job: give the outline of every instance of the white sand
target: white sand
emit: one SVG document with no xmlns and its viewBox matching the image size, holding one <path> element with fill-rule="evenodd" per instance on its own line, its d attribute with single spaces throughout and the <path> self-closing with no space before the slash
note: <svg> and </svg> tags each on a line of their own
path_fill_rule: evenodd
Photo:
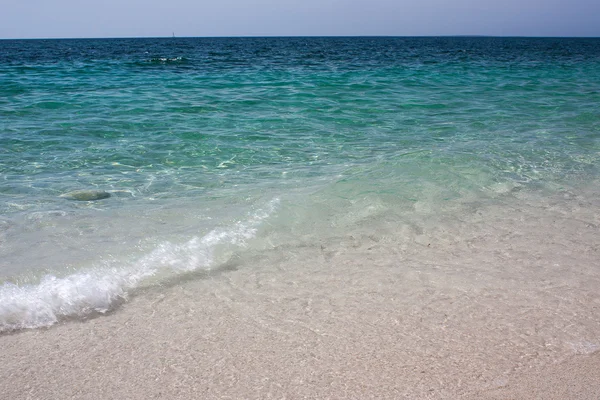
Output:
<svg viewBox="0 0 600 400">
<path fill-rule="evenodd" d="M 483 399 L 600 399 L 600 266 L 598 260 L 600 218 L 595 204 L 576 202 L 535 204 L 524 199 L 512 213 L 490 207 L 459 219 L 439 220 L 416 229 L 401 226 L 372 232 L 352 233 L 331 242 L 251 252 L 235 258 L 225 267 L 204 275 L 197 273 L 158 287 L 142 290 L 112 313 L 83 321 L 68 321 L 46 330 L 23 331 L 0 337 L 0 392 L 5 399 L 147 399 L 151 398 L 248 399 L 290 398 Z"/>
</svg>

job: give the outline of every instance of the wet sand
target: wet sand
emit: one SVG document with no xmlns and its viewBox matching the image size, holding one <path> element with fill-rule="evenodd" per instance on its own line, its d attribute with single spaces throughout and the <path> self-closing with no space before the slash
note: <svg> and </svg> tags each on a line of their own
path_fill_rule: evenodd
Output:
<svg viewBox="0 0 600 400">
<path fill-rule="evenodd" d="M 572 399 L 591 400 L 600 398 L 600 352 L 585 356 L 575 356 L 561 363 L 547 366 L 543 368 L 525 372 L 520 376 L 515 376 L 506 386 L 476 393 L 470 397 L 474 399 L 478 398 L 499 400 L 504 399 L 519 399 L 523 400 L 536 399 Z"/>
<path fill-rule="evenodd" d="M 600 274 L 598 270 L 598 214 L 595 205 L 580 199 L 559 204 L 548 198 L 546 203 L 523 201 L 508 214 L 506 208 L 488 207 L 458 219 L 440 221 L 417 228 L 381 225 L 371 233 L 366 228 L 331 241 L 240 253 L 215 271 L 193 273 L 156 287 L 143 288 L 109 314 L 82 321 L 66 321 L 48 329 L 30 330 L 0 336 L 0 378 L 2 394 L 6 399 L 106 399 L 191 398 L 214 399 L 322 398 L 341 399 L 595 399 L 600 398 Z"/>
<path fill-rule="evenodd" d="M 445 335 L 442 317 L 427 333 L 417 309 L 402 318 L 394 310 L 399 304 L 387 304 L 374 293 L 337 300 L 351 310 L 343 316 L 336 316 L 323 291 L 311 301 L 294 301 L 298 288 L 291 287 L 277 299 L 264 290 L 262 302 L 249 302 L 241 288 L 208 291 L 208 285 L 201 285 L 174 287 L 163 294 L 151 293 L 135 299 L 114 314 L 82 322 L 71 322 L 45 330 L 29 331 L 1 337 L 2 361 L 0 375 L 3 396 L 8 399 L 44 399 L 75 398 L 79 399 L 218 398 L 242 399 L 294 398 L 521 399 L 596 399 L 600 397 L 600 353 L 568 356 L 556 362 L 550 354 L 525 354 L 499 337 L 491 341 L 468 325 L 458 332 Z"/>
</svg>

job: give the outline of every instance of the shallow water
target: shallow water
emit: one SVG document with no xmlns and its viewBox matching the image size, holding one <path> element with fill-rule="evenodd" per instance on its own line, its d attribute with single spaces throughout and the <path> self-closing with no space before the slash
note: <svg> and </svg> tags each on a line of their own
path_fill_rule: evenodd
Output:
<svg viewBox="0 0 600 400">
<path fill-rule="evenodd" d="M 165 39 L 1 41 L 0 53 L 0 331 L 51 325 L 62 319 L 109 311 L 143 287 L 150 287 L 200 271 L 230 267 L 251 270 L 264 262 L 274 268 L 308 268 L 302 261 L 323 253 L 335 255 L 354 249 L 362 269 L 374 268 L 373 260 L 389 260 L 403 252 L 442 266 L 451 253 L 468 253 L 463 245 L 484 236 L 486 247 L 477 270 L 468 269 L 469 257 L 459 257 L 457 283 L 474 273 L 493 287 L 508 276 L 524 279 L 554 274 L 547 266 L 530 275 L 536 261 L 552 259 L 561 248 L 573 248 L 574 266 L 587 265 L 587 280 L 594 283 L 600 274 L 589 252 L 597 248 L 598 204 L 596 200 L 600 155 L 600 41 L 596 39 L 446 38 L 315 38 Z M 74 190 L 105 190 L 112 197 L 90 202 L 76 202 L 60 196 Z M 503 254 L 518 244 L 501 239 L 521 234 L 534 239 L 519 259 Z M 568 267 L 560 270 L 564 282 L 582 282 Z M 436 247 L 433 258 L 420 252 Z M 563 217 L 564 226 L 556 226 L 556 215 Z M 482 234 L 487 218 L 495 222 Z M 553 240 L 544 244 L 542 230 Z M 529 301 L 545 301 L 541 294 Z"/>
</svg>

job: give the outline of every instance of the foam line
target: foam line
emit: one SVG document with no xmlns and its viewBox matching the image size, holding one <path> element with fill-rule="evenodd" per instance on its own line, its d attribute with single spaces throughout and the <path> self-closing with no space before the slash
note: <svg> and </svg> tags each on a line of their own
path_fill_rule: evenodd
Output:
<svg viewBox="0 0 600 400">
<path fill-rule="evenodd" d="M 247 220 L 239 221 L 229 228 L 216 229 L 201 237 L 194 237 L 185 243 L 179 244 L 164 242 L 151 252 L 126 267 L 98 267 L 79 272 L 62 278 L 50 275 L 43 277 L 39 283 L 34 285 L 20 285 L 6 283 L 0 287 L 0 333 L 28 328 L 48 327 L 65 318 L 79 318 L 87 316 L 94 312 L 105 313 L 120 301 L 127 299 L 128 293 L 137 287 L 146 279 L 164 271 L 177 274 L 202 269 L 209 269 L 214 266 L 214 250 L 219 245 L 245 246 L 248 240 L 254 237 L 260 224 L 276 210 L 279 200 L 277 198 L 268 203 L 266 207 L 248 216 Z"/>
</svg>

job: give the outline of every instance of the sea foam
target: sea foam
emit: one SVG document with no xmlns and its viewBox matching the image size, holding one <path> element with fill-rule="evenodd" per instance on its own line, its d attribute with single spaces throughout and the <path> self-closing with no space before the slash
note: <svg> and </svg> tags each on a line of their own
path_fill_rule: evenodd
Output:
<svg viewBox="0 0 600 400">
<path fill-rule="evenodd" d="M 201 237 L 194 237 L 184 243 L 178 244 L 163 242 L 148 254 L 127 265 L 118 267 L 98 266 L 63 277 L 45 275 L 38 284 L 22 285 L 7 282 L 0 287 L 0 332 L 7 332 L 29 328 L 48 327 L 66 318 L 83 318 L 95 313 L 105 313 L 126 299 L 132 290 L 140 286 L 144 280 L 154 276 L 163 274 L 171 276 L 202 269 L 210 269 L 216 266 L 215 253 L 216 247 L 225 245 L 241 247 L 245 246 L 248 240 L 254 237 L 260 224 L 276 210 L 280 200 L 276 198 L 269 202 L 267 206 L 250 214 L 247 218 L 226 228 L 218 228 Z"/>
</svg>

